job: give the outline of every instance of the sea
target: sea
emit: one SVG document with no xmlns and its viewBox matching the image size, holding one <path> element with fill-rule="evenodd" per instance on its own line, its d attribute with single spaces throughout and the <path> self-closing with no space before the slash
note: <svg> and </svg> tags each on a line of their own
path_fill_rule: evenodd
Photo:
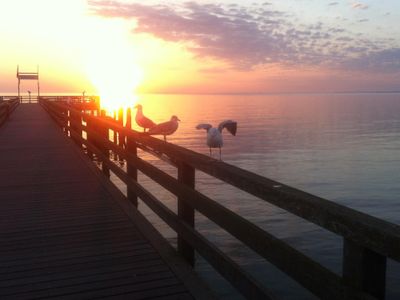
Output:
<svg viewBox="0 0 400 300">
<path fill-rule="evenodd" d="M 144 114 L 153 119 L 156 123 L 169 120 L 172 115 L 178 116 L 181 121 L 176 133 L 168 137 L 167 141 L 209 156 L 209 150 L 206 144 L 206 132 L 195 128 L 198 123 L 208 123 L 214 126 L 225 120 L 235 120 L 238 124 L 237 135 L 232 137 L 226 130 L 223 134 L 222 160 L 228 163 L 321 197 L 396 224 L 400 225 L 400 93 L 334 93 L 328 94 L 206 95 L 140 95 L 137 102 L 143 105 Z M 196 170 L 196 189 L 302 252 L 336 273 L 341 274 L 343 240 L 336 235 Z M 315 299 L 312 295 L 291 279 L 209 220 L 197 212 L 196 217 L 196 227 L 206 238 L 214 243 L 226 254 L 276 295 L 284 299 Z M 198 255 L 195 268 L 200 275 L 212 288 L 222 299 L 243 299 L 202 257 Z M 400 299 L 400 263 L 389 260 L 387 270 L 387 299 Z M 176 211 L 176 198 L 141 173 L 138 180 L 171 209 Z M 172 245 L 176 245 L 176 234 L 141 201 L 139 208 Z M 176 175 L 176 169 L 151 155 L 140 151 L 139 155 L 172 175 Z M 219 159 L 219 152 L 215 149 L 212 154 L 214 158 Z M 123 185 L 113 176 L 114 181 L 123 189 Z M 141 130 L 134 123 L 133 128 Z"/>
</svg>

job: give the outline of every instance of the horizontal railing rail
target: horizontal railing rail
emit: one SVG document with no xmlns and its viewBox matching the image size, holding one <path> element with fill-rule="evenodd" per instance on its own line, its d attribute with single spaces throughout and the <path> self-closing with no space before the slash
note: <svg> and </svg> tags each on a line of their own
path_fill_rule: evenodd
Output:
<svg viewBox="0 0 400 300">
<path fill-rule="evenodd" d="M 128 199 L 137 205 L 137 196 L 143 201 L 178 234 L 178 250 L 193 266 L 195 249 L 245 296 L 252 299 L 269 299 L 273 297 L 271 292 L 201 235 L 194 227 L 194 212 L 198 211 L 291 277 L 317 296 L 326 299 L 384 299 L 385 295 L 386 261 L 388 257 L 400 262 L 400 226 L 373 217 L 327 200 L 290 187 L 283 184 L 192 151 L 157 139 L 123 126 L 111 118 L 99 115 L 95 116 L 83 113 L 84 108 L 60 102 L 53 102 L 42 99 L 41 103 L 64 131 L 80 146 L 84 145 L 89 154 L 94 154 L 102 163 L 103 173 L 109 177 L 110 170 L 126 184 L 128 189 Z M 218 203 L 195 189 L 195 170 L 199 170 L 322 227 L 343 237 L 343 270 L 341 276 L 331 271 L 286 243 Z M 178 214 L 174 213 L 136 181 L 138 170 L 176 196 L 178 201 Z M 178 178 L 173 177 L 137 156 L 138 147 L 165 156 L 178 168 Z M 127 172 L 108 158 L 111 150 L 127 162 Z M 114 134 L 114 141 L 110 141 L 109 134 L 110 129 Z"/>
<path fill-rule="evenodd" d="M 17 98 L 9 99 L 5 98 L 7 99 L 2 98 L 1 100 L 0 98 L 0 126 L 4 124 L 10 116 L 13 111 L 15 110 L 19 103 L 18 99 Z"/>
<path fill-rule="evenodd" d="M 75 108 L 82 111 L 87 110 L 91 110 L 93 111 L 98 110 L 100 103 L 100 97 L 98 96 L 83 96 L 72 95 L 62 96 L 56 95 L 58 96 L 41 96 L 38 98 L 39 102 L 42 101 L 47 101 L 67 104 L 73 104 Z"/>
</svg>

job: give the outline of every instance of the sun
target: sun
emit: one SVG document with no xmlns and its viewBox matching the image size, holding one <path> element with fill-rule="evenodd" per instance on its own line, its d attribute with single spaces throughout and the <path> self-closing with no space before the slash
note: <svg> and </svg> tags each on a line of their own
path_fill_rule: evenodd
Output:
<svg viewBox="0 0 400 300">
<path fill-rule="evenodd" d="M 143 73 L 135 59 L 135 50 L 133 46 L 129 41 L 129 37 L 126 33 L 126 26 L 118 21 L 112 21 L 110 20 L 102 25 L 103 28 L 99 28 L 99 23 L 87 24 L 87 29 L 90 36 L 90 42 L 85 50 L 85 62 L 87 75 L 99 94 L 101 107 L 111 114 L 118 109 L 132 107 L 137 100 L 136 89 L 142 81 Z"/>
</svg>

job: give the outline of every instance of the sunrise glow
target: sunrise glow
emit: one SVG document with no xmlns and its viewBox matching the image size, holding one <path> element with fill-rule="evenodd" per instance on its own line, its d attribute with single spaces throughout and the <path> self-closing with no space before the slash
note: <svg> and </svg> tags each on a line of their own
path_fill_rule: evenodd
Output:
<svg viewBox="0 0 400 300">
<path fill-rule="evenodd" d="M 91 37 L 91 42 L 85 49 L 85 67 L 86 73 L 89 79 L 93 84 L 101 100 L 101 107 L 110 112 L 122 108 L 133 107 L 137 99 L 136 90 L 142 80 L 143 75 L 140 66 L 136 63 L 134 50 L 123 30 L 122 31 L 120 22 L 116 22 L 106 28 L 98 27 L 98 24 L 87 24 L 87 29 Z"/>
<path fill-rule="evenodd" d="M 193 94 L 234 93 L 334 92 L 351 91 L 391 91 L 399 89 L 400 30 L 397 24 L 400 2 L 393 1 L 381 2 L 373 1 L 315 2 L 305 3 L 297 1 L 254 2 L 222 0 L 217 4 L 211 1 L 151 1 L 147 2 L 131 0 L 117 1 L 87 0 L 14 0 L 7 3 L 0 12 L 0 33 L 2 37 L 1 76 L 0 89 L 4 92 L 15 92 L 15 76 L 16 66 L 29 70 L 40 66 L 43 92 L 100 94 L 102 101 L 102 106 L 111 109 L 121 106 L 133 106 L 139 93 L 189 93 Z"/>
</svg>

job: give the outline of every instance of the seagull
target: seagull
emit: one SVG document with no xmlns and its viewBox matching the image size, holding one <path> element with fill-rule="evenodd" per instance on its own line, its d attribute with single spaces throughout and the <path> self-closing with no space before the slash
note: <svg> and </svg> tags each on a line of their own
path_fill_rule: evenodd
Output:
<svg viewBox="0 0 400 300">
<path fill-rule="evenodd" d="M 143 132 L 147 131 L 146 130 L 146 128 L 150 128 L 149 129 L 157 125 L 151 120 L 145 116 L 143 114 L 143 110 L 142 105 L 138 104 L 133 108 L 137 108 L 137 112 L 135 118 L 136 123 L 141 127 L 143 127 Z"/>
<path fill-rule="evenodd" d="M 164 137 L 164 141 L 166 141 L 166 136 L 169 135 L 173 134 L 178 128 L 179 123 L 177 122 L 181 120 L 176 116 L 174 114 L 169 121 L 158 124 L 153 127 L 149 129 L 148 134 L 151 135 L 163 135 Z"/>
<path fill-rule="evenodd" d="M 210 157 L 212 154 L 212 148 L 219 148 L 220 160 L 221 158 L 221 149 L 223 145 L 223 143 L 222 132 L 225 127 L 234 137 L 236 135 L 237 127 L 237 122 L 230 120 L 225 120 L 218 125 L 218 128 L 214 128 L 211 124 L 204 124 L 204 123 L 196 125 L 196 129 L 205 129 L 207 132 L 207 144 L 209 148 L 210 152 Z"/>
</svg>

